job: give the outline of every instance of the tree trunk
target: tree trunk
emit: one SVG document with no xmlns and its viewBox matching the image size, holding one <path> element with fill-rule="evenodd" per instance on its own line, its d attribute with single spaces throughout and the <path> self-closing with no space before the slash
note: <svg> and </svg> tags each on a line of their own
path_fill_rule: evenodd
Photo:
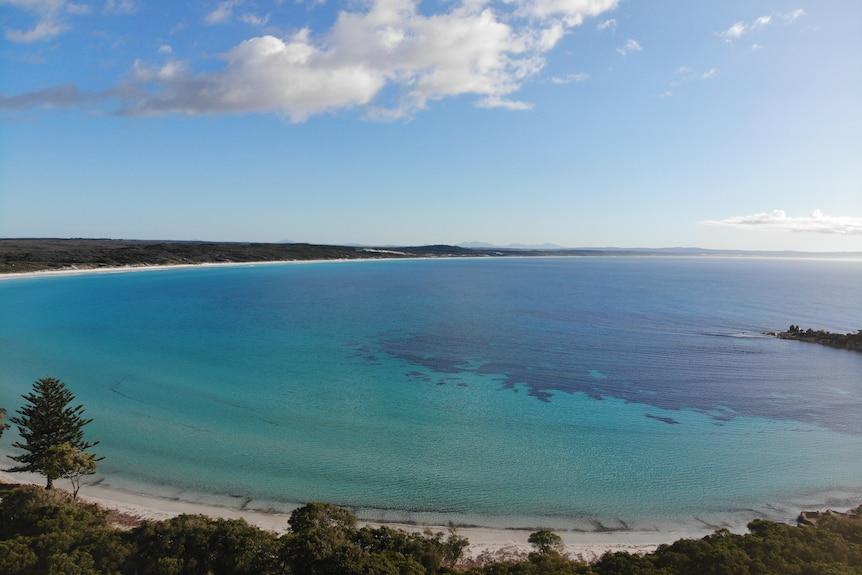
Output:
<svg viewBox="0 0 862 575">
<path fill-rule="evenodd" d="M 52 490 L 53 488 L 53 479 L 50 477 L 48 477 L 47 480 L 46 490 Z"/>
</svg>

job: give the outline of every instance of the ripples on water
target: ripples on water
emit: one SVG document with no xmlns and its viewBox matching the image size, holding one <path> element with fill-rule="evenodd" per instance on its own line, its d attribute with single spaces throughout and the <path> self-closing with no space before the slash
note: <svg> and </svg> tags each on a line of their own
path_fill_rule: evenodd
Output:
<svg viewBox="0 0 862 575">
<path fill-rule="evenodd" d="M 47 374 L 66 380 L 95 420 L 90 430 L 106 457 L 100 469 L 107 483 L 185 497 L 209 496 L 263 508 L 324 499 L 356 507 L 367 517 L 574 528 L 653 526 L 664 521 L 728 521 L 740 515 L 795 513 L 794 504 L 834 495 L 851 504 L 862 492 L 862 354 L 762 336 L 793 323 L 844 332 L 862 328 L 862 267 L 858 262 L 669 258 L 545 258 L 541 259 L 331 263 L 189 270 L 13 280 L 0 283 L 2 386 L 0 402 L 13 410 L 34 379 Z"/>
</svg>

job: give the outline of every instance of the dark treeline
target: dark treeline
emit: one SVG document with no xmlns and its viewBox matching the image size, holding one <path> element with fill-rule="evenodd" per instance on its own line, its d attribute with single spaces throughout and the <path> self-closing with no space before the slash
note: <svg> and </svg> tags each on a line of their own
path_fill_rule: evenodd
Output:
<svg viewBox="0 0 862 575">
<path fill-rule="evenodd" d="M 788 339 L 810 343 L 814 343 L 833 347 L 858 351 L 862 351 L 862 328 L 855 333 L 848 333 L 844 334 L 831 332 L 823 330 L 803 329 L 796 325 L 790 325 L 787 331 L 770 333 L 781 339 Z"/>
<path fill-rule="evenodd" d="M 94 505 L 83 503 L 57 491 L 4 485 L 0 487 L 0 573 L 11 575 L 51 574 L 210 575 L 248 574 L 341 575 L 431 575 L 438 574 L 493 575 L 573 574 L 582 575 L 718 574 L 737 575 L 837 575 L 862 574 L 862 506 L 855 513 L 822 515 L 814 524 L 796 527 L 762 520 L 750 522 L 748 534 L 740 535 L 721 530 L 700 540 L 686 539 L 662 546 L 653 554 L 608 553 L 592 565 L 572 560 L 561 554 L 558 535 L 542 529 L 529 538 L 536 550 L 525 559 L 492 563 L 476 567 L 459 566 L 459 560 L 469 542 L 453 530 L 448 533 L 409 533 L 387 527 L 358 527 L 356 517 L 347 509 L 317 502 L 295 510 L 289 520 L 289 532 L 280 536 L 238 520 L 213 519 L 198 515 L 182 515 L 166 521 L 145 521 L 130 529 L 114 527 L 107 512 Z"/>
</svg>

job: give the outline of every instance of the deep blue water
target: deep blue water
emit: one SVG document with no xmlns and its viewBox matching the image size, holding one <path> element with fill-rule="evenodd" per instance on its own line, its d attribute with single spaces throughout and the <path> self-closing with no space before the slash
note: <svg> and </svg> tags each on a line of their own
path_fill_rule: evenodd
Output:
<svg viewBox="0 0 862 575">
<path fill-rule="evenodd" d="M 0 285 L 0 404 L 14 411 L 34 379 L 49 374 L 65 381 L 95 420 L 88 430 L 105 459 L 97 476 L 109 485 L 162 495 L 267 509 L 318 499 L 353 506 L 366 518 L 582 528 L 652 527 L 670 522 L 717 525 L 763 516 L 783 518 L 807 504 L 859 504 L 862 490 L 862 354 L 763 336 L 792 324 L 848 333 L 862 328 L 862 262 L 828 260 L 610 257 L 339 262 L 193 269 L 5 280 Z M 7 453 L 15 434 L 9 431 L 0 446 Z"/>
</svg>

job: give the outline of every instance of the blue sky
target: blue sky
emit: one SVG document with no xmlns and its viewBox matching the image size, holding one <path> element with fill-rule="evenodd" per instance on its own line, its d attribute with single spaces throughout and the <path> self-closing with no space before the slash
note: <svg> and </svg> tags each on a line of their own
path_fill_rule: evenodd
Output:
<svg viewBox="0 0 862 575">
<path fill-rule="evenodd" d="M 189 2 L 129 0 L 0 0 L 0 237 L 93 237 L 409 245 L 472 242 L 597 246 L 840 251 L 862 251 L 862 1 L 828 1 L 444 0 L 433 2 L 402 0 L 242 0 Z"/>
</svg>

